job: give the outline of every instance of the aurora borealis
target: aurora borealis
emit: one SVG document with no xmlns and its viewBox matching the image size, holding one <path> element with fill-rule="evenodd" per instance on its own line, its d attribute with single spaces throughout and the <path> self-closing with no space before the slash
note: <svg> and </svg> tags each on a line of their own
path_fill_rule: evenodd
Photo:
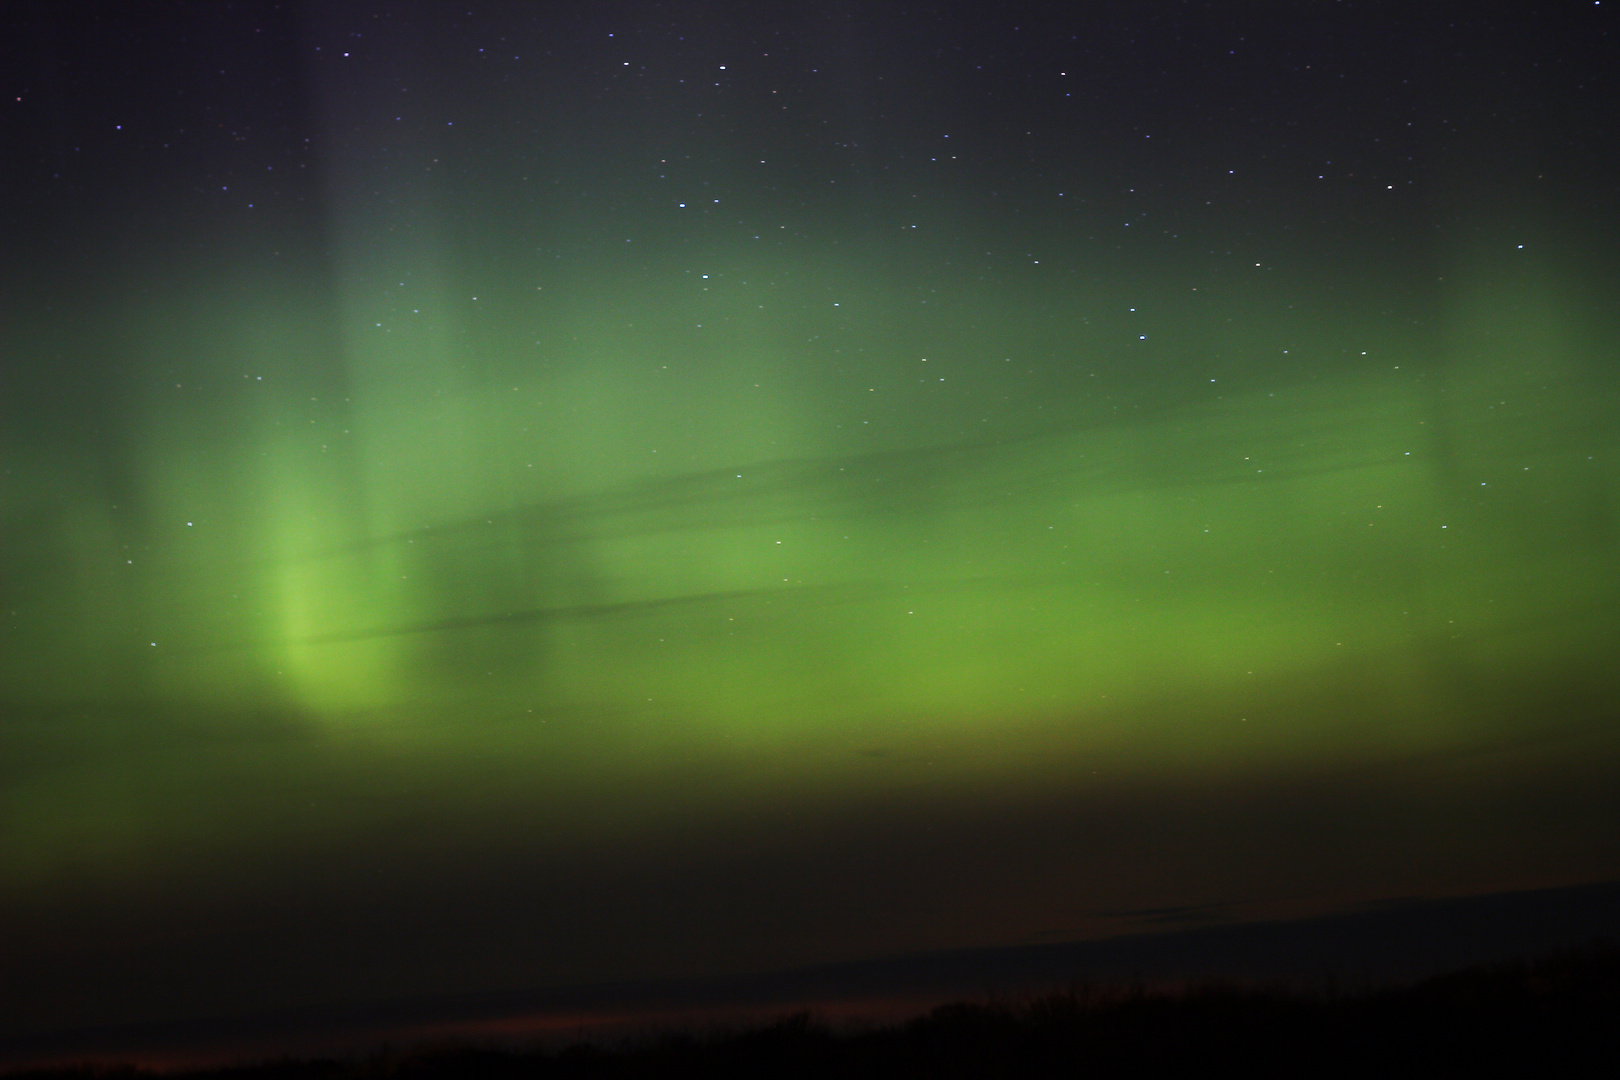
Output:
<svg viewBox="0 0 1620 1080">
<path fill-rule="evenodd" d="M 1278 5 L 1225 15 L 1169 5 L 988 6 L 366 3 L 323 6 L 177 4 L 155 18 L 118 4 L 41 5 L 7 12 L 0 445 L 0 1037 L 424 995 L 748 972 L 936 949 L 1081 939 L 1140 929 L 1142 911 L 1233 921 L 1335 912 L 1394 897 L 1459 895 L 1604 880 L 1620 875 L 1620 703 L 1613 14 L 1599 5 L 1452 22 L 1390 6 Z"/>
</svg>

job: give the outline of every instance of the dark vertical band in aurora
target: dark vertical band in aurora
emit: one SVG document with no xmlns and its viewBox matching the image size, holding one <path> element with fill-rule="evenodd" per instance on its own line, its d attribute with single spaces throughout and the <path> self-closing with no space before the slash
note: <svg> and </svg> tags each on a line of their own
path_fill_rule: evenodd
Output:
<svg viewBox="0 0 1620 1080">
<path fill-rule="evenodd" d="M 370 4 L 20 6 L 5 13 L 0 446 L 0 1036 L 450 993 L 746 972 L 933 949 L 1093 938 L 1140 928 L 1153 911 L 1232 921 L 1332 912 L 1396 896 L 1448 896 L 1606 880 L 1620 873 L 1620 634 L 1613 12 L 1597 4 L 1453 21 L 1391 5 L 1288 5 L 1196 14 L 1172 5 L 1031 6 Z"/>
</svg>

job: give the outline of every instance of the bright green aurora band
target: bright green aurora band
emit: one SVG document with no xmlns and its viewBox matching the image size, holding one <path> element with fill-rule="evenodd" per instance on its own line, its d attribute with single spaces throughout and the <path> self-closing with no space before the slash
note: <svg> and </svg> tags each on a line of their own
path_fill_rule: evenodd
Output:
<svg viewBox="0 0 1620 1080">
<path fill-rule="evenodd" d="M 1140 777 L 1253 773 L 1550 737 L 1585 718 L 1555 702 L 1561 686 L 1587 693 L 1612 669 L 1617 429 L 1599 406 L 1595 333 L 1562 307 L 1558 266 L 1511 249 L 1449 284 L 1439 333 L 1406 336 L 1399 321 L 1312 319 L 1310 289 L 1249 281 L 1054 284 L 1028 266 L 992 283 L 896 270 L 907 250 L 742 245 L 646 262 L 630 255 L 494 280 L 454 269 L 441 249 L 375 251 L 351 237 L 335 315 L 317 290 L 243 272 L 123 310 L 120 333 L 153 374 L 130 401 L 119 486 L 92 457 L 22 429 L 7 432 L 8 651 L 0 661 L 15 713 L 0 848 L 13 888 L 75 874 L 151 874 L 182 851 L 295 829 L 344 793 L 330 830 L 375 827 L 408 790 L 436 805 L 542 803 L 545 835 L 608 838 L 721 819 L 746 806 L 851 804 L 880 793 L 1025 792 Z"/>
</svg>

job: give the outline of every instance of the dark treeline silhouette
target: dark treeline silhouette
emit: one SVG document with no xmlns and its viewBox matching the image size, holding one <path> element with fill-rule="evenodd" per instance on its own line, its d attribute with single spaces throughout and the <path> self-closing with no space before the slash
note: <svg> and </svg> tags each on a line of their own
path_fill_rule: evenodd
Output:
<svg viewBox="0 0 1620 1080">
<path fill-rule="evenodd" d="M 1225 1069 L 1250 1076 L 1620 1075 L 1620 946 L 1599 941 L 1585 948 L 1353 994 L 1212 983 L 1181 990 L 1082 987 L 1012 1000 L 950 1003 L 904 1023 L 837 1030 L 801 1011 L 758 1029 L 704 1034 L 676 1030 L 525 1051 L 455 1043 L 353 1060 L 287 1060 L 187 1072 L 189 1080 L 532 1080 L 552 1078 L 754 1077 L 930 1078 L 1179 1076 Z M 140 1080 L 153 1074 L 132 1067 L 76 1066 L 12 1072 L 8 1080 Z"/>
</svg>

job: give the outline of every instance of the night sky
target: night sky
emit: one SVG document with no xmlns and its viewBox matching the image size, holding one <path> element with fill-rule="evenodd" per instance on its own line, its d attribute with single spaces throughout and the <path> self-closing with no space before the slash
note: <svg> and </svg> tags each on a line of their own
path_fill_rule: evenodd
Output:
<svg viewBox="0 0 1620 1080">
<path fill-rule="evenodd" d="M 1403 897 L 1458 897 L 1620 878 L 1620 169 L 1620 5 L 1089 3 L 37 3 L 0 8 L 0 1038 L 447 996 L 758 972 L 935 950 L 1077 941 L 1156 929 L 1323 915 Z"/>
</svg>

